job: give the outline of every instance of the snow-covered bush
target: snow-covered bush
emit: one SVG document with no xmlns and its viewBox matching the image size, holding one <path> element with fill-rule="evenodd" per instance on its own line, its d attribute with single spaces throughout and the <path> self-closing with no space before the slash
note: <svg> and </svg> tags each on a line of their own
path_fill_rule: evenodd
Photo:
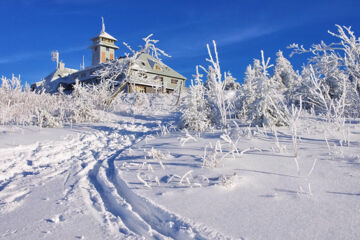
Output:
<svg viewBox="0 0 360 240">
<path fill-rule="evenodd" d="M 59 94 L 50 94 L 43 92 L 38 93 L 31 91 L 27 84 L 22 88 L 19 77 L 12 76 L 11 80 L 2 76 L 2 83 L 0 89 L 0 124 L 15 125 L 34 125 L 42 127 L 60 127 L 64 124 L 68 123 L 83 122 L 92 122 L 97 120 L 96 114 L 96 110 L 104 108 L 104 104 L 99 104 L 107 97 L 103 97 L 101 88 L 105 88 L 101 84 L 97 87 L 93 86 L 84 86 L 77 82 L 74 86 L 74 90 L 72 94 L 68 95 L 62 93 L 61 88 Z"/>
<path fill-rule="evenodd" d="M 95 102 L 97 101 L 99 96 L 93 93 L 96 92 L 95 87 L 90 87 L 82 84 L 78 81 L 77 80 L 74 86 L 74 90 L 72 94 L 70 96 L 73 101 L 72 108 L 73 112 L 72 117 L 73 122 L 92 122 L 97 120 L 96 115 L 94 111 L 96 108 Z"/>
<path fill-rule="evenodd" d="M 44 93 L 37 94 L 31 91 L 27 83 L 23 89 L 19 77 L 12 76 L 11 80 L 5 77 L 1 77 L 0 98 L 0 124 L 25 125 L 37 125 L 43 127 L 49 126 L 54 127 L 61 126 L 67 114 L 65 110 L 61 109 L 58 104 L 62 99 L 58 96 L 54 96 Z"/>
<path fill-rule="evenodd" d="M 215 168 L 219 166 L 222 159 L 222 157 L 221 155 L 223 154 L 221 145 L 220 141 L 217 141 L 214 147 L 213 147 L 211 143 L 210 144 L 209 149 L 208 146 L 205 146 L 204 150 L 204 154 L 202 158 L 202 167 L 205 168 Z"/>
</svg>

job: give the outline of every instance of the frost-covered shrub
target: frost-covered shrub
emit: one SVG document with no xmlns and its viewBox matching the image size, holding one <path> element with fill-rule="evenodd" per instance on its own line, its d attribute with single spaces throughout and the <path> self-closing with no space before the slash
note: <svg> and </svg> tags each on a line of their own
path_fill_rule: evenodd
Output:
<svg viewBox="0 0 360 240">
<path fill-rule="evenodd" d="M 179 107 L 175 104 L 178 98 L 178 94 L 174 93 L 168 94 L 162 94 L 154 93 L 150 94 L 144 93 L 123 93 L 115 98 L 111 105 L 111 111 L 116 112 L 121 112 L 129 114 L 140 114 L 145 115 L 149 114 L 153 115 L 162 114 L 165 112 L 171 112 L 175 111 Z"/>
<path fill-rule="evenodd" d="M 149 107 L 149 101 L 148 96 L 144 93 L 135 93 L 134 96 L 135 96 L 134 99 L 134 105 L 136 105 L 138 107 L 145 108 Z"/>
<path fill-rule="evenodd" d="M 84 85 L 83 85 L 78 81 L 77 80 L 74 86 L 74 90 L 72 94 L 70 95 L 72 102 L 73 102 L 71 107 L 73 112 L 72 116 L 72 120 L 75 122 L 92 122 L 98 120 L 94 111 L 96 108 L 95 101 L 96 103 L 98 97 L 94 92 L 95 87 L 91 87 Z"/>
<path fill-rule="evenodd" d="M 74 92 L 70 95 L 63 94 L 61 90 L 59 94 L 53 94 L 53 95 L 43 92 L 38 93 L 31 91 L 27 84 L 23 89 L 21 86 L 20 79 L 14 76 L 10 79 L 2 77 L 2 83 L 0 89 L 0 124 L 23 125 L 34 125 L 42 127 L 60 127 L 64 124 L 68 123 L 83 122 L 91 122 L 97 120 L 96 113 L 96 109 L 103 109 L 103 105 L 99 104 L 102 100 L 102 96 L 97 88 L 94 87 L 84 86 L 78 83 L 74 85 Z"/>
<path fill-rule="evenodd" d="M 65 111 L 59 109 L 62 104 L 58 104 L 63 100 L 58 96 L 53 96 L 49 94 L 43 93 L 38 94 L 31 91 L 27 84 L 23 89 L 19 77 L 12 76 L 12 78 L 8 79 L 4 77 L 1 78 L 0 97 L 0 124 L 25 125 L 37 125 L 43 127 L 49 126 L 54 127 L 61 126 L 63 122 L 63 117 L 66 116 Z"/>
</svg>

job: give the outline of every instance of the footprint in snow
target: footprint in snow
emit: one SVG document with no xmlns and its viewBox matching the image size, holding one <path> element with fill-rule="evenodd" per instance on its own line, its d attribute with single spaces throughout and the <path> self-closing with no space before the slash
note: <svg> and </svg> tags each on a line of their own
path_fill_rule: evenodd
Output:
<svg viewBox="0 0 360 240">
<path fill-rule="evenodd" d="M 49 223 L 53 223 L 57 224 L 66 220 L 64 218 L 62 215 L 56 215 L 55 217 L 46 219 L 44 220 Z"/>
</svg>

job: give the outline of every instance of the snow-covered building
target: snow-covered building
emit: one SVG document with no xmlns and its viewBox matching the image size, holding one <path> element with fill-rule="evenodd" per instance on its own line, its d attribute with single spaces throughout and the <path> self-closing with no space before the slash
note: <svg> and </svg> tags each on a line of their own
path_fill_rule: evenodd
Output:
<svg viewBox="0 0 360 240">
<path fill-rule="evenodd" d="M 32 90 L 44 90 L 50 93 L 54 93 L 58 92 L 61 86 L 66 91 L 72 91 L 76 81 L 87 84 L 94 84 L 99 83 L 100 79 L 95 72 L 104 68 L 113 61 L 126 61 L 128 57 L 124 57 L 115 58 L 115 52 L 119 47 L 115 45 L 116 39 L 105 31 L 105 25 L 103 20 L 100 34 L 91 39 L 93 44 L 89 47 L 92 51 L 92 65 L 81 70 L 66 68 L 64 63 L 58 61 L 58 54 L 57 57 L 57 66 L 56 70 L 47 76 L 41 81 L 31 85 Z M 182 75 L 152 56 L 145 52 L 140 52 L 137 56 L 133 63 L 127 71 L 129 82 L 125 83 L 124 89 L 128 92 L 146 92 L 144 93 L 161 92 L 168 93 L 176 91 L 181 91 L 185 86 L 186 78 Z M 119 75 L 116 80 L 120 82 L 124 79 L 125 73 Z"/>
</svg>

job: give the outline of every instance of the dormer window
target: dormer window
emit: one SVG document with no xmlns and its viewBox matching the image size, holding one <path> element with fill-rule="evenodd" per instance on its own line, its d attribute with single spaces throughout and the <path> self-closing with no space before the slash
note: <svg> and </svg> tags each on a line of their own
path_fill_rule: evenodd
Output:
<svg viewBox="0 0 360 240">
<path fill-rule="evenodd" d="M 155 70 L 161 71 L 161 67 L 160 66 L 156 64 L 155 66 Z"/>
</svg>

